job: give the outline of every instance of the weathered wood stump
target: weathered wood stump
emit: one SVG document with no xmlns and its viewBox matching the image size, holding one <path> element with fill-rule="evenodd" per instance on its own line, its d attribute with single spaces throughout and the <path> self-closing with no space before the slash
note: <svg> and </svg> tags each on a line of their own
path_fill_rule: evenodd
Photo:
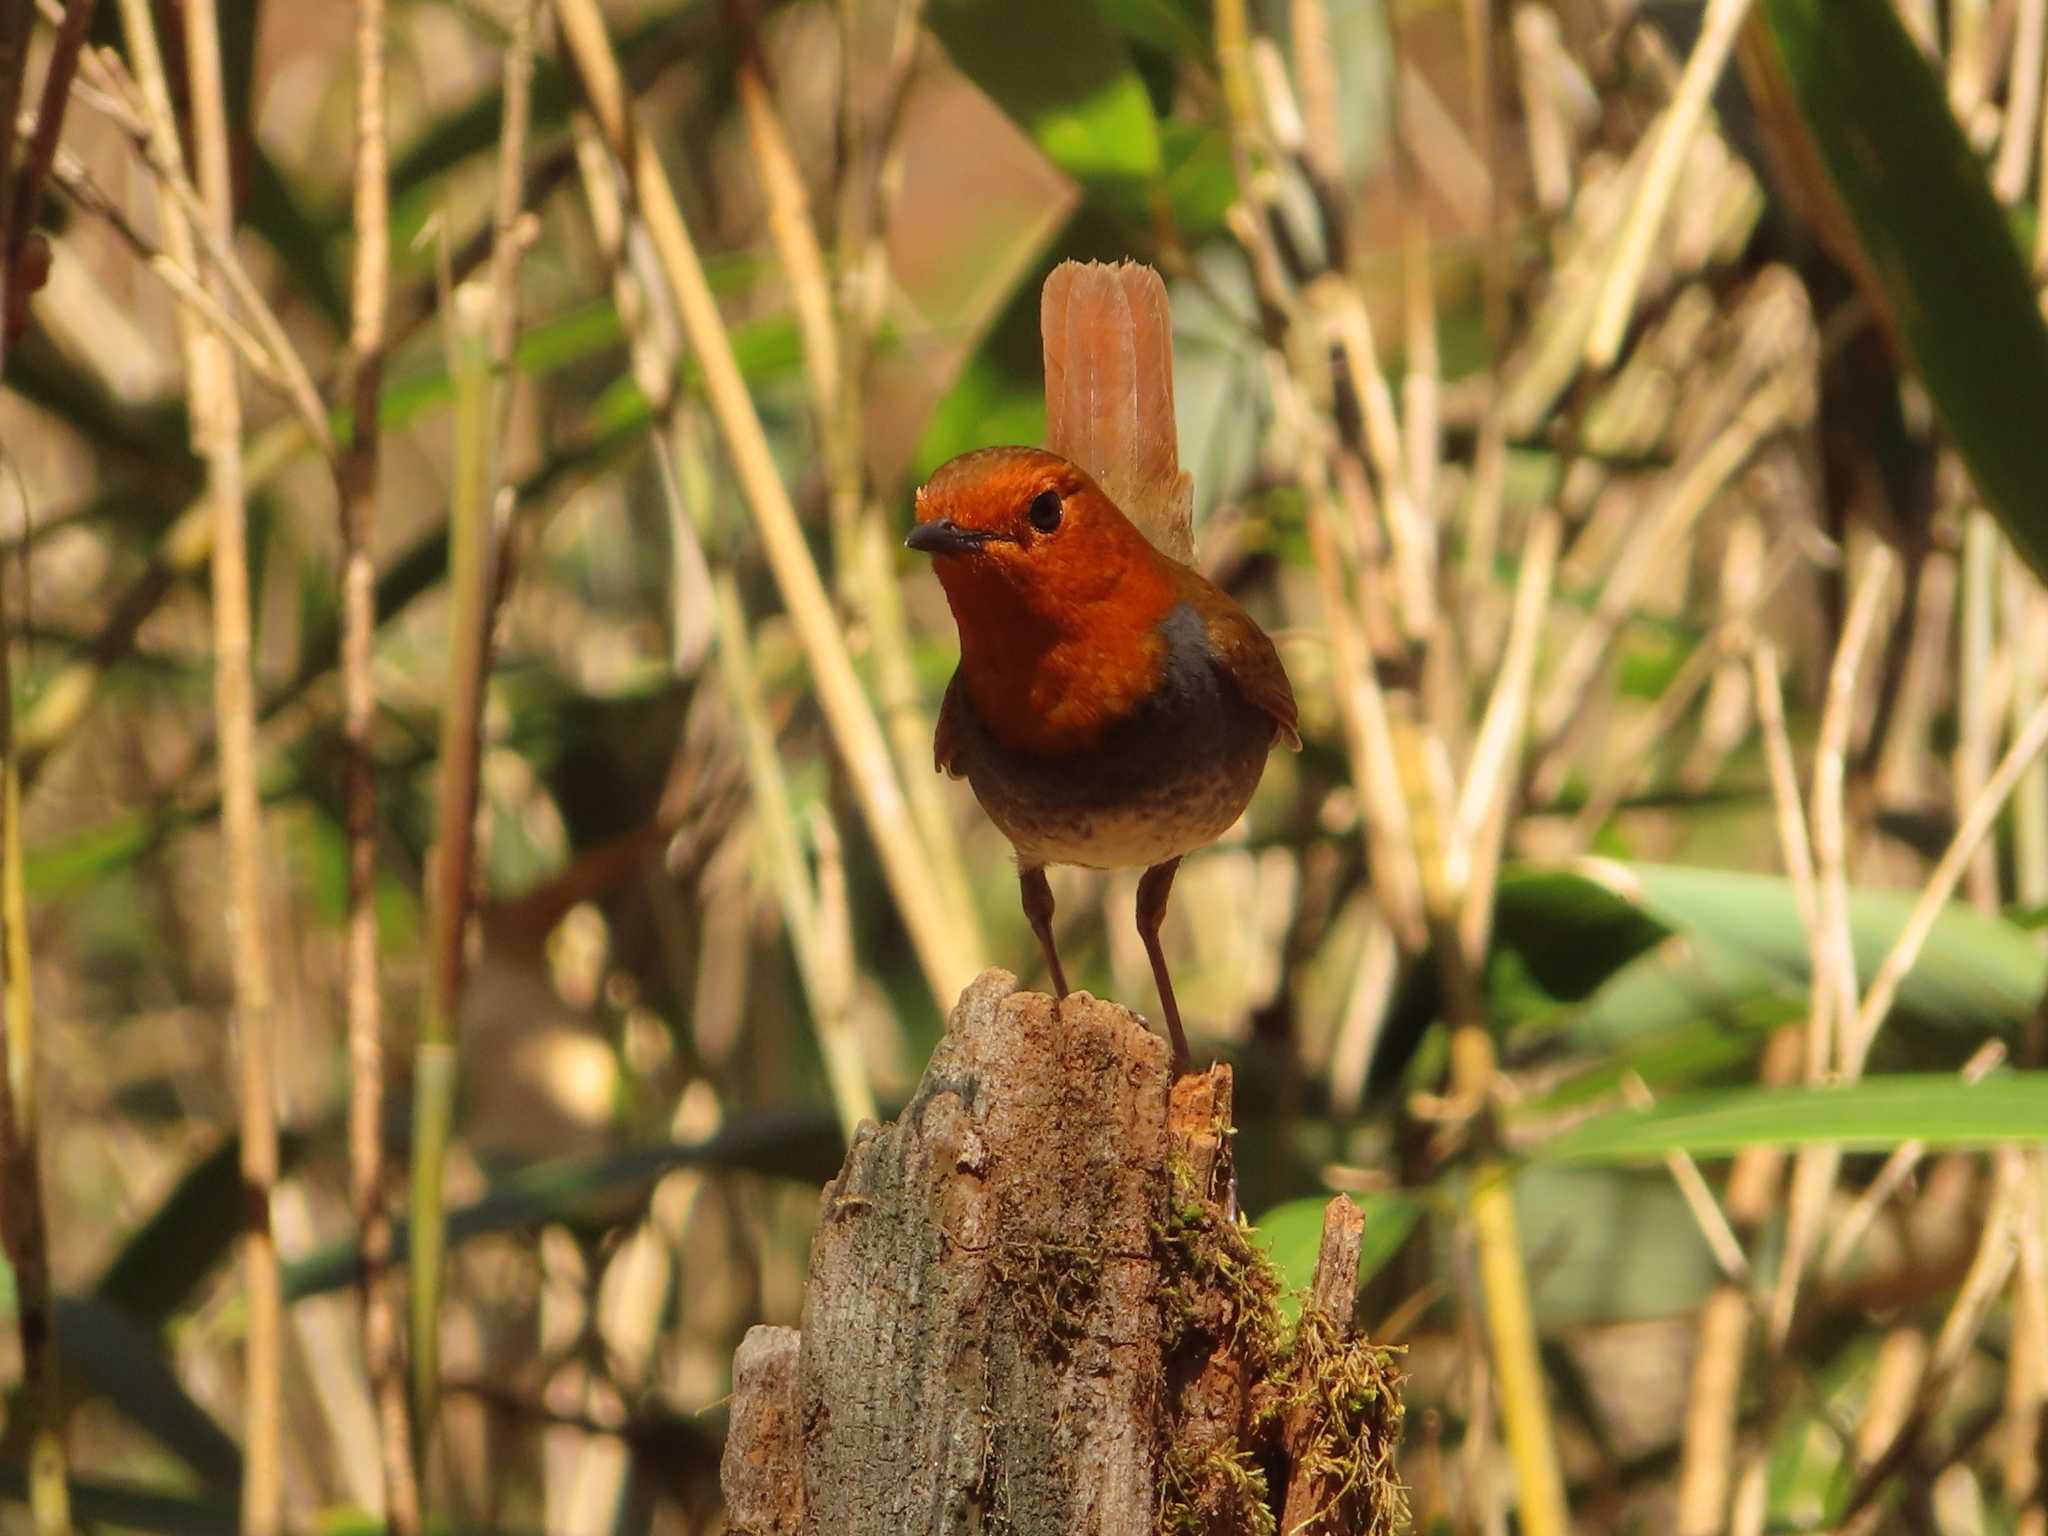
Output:
<svg viewBox="0 0 2048 1536">
<path fill-rule="evenodd" d="M 1167 1046 L 1127 1009 L 1076 993 L 1060 1004 L 991 969 L 964 992 L 911 1104 L 892 1125 L 863 1129 L 821 1202 L 801 1329 L 754 1328 L 738 1352 L 723 1484 L 733 1530 L 761 1536 L 917 1536 L 973 1531 L 1038 1536 L 1155 1536 L 1155 1532 L 1373 1534 L 1395 1527 L 1401 1499 L 1391 1466 L 1401 1418 L 1395 1376 L 1385 1353 L 1352 1336 L 1350 1319 L 1362 1224 L 1349 1200 L 1332 1202 L 1317 1278 L 1295 1331 L 1280 1326 L 1275 1278 L 1237 1220 L 1229 1149 L 1230 1069 L 1170 1081 Z"/>
</svg>

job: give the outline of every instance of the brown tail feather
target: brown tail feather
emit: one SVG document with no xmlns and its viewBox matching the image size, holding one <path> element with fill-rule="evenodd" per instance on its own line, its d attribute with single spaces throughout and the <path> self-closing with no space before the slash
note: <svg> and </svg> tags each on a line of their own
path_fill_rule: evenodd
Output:
<svg viewBox="0 0 2048 1536">
<path fill-rule="evenodd" d="M 1165 286 L 1155 271 L 1146 265 L 1064 262 L 1049 275 L 1042 293 L 1041 318 L 1047 405 L 1047 448 L 1084 467 L 1161 552 L 1184 563 L 1193 562 L 1192 483 L 1179 468 L 1173 394 L 1171 322 Z"/>
</svg>

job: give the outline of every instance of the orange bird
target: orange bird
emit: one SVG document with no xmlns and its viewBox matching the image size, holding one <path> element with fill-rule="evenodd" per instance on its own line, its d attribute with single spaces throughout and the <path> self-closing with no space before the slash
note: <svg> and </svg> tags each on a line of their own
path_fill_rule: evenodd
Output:
<svg viewBox="0 0 2048 1536">
<path fill-rule="evenodd" d="M 1272 642 L 1236 602 L 1189 566 L 1162 554 L 1080 466 L 1048 451 L 1007 446 L 970 453 L 943 464 L 918 494 L 909 548 L 931 555 L 960 633 L 961 661 L 944 697 L 934 742 L 937 768 L 968 781 L 985 811 L 1016 848 L 1023 908 L 1040 943 L 1058 996 L 1068 991 L 1051 928 L 1054 906 L 1045 866 L 1144 867 L 1135 912 L 1170 1034 L 1176 1071 L 1188 1068 L 1189 1052 L 1158 934 L 1180 858 L 1220 837 L 1245 810 L 1276 740 L 1298 747 L 1296 702 Z"/>
</svg>

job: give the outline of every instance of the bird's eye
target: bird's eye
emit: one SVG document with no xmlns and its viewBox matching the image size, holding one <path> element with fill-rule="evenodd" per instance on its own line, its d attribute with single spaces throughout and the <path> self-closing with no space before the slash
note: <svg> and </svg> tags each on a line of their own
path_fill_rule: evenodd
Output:
<svg viewBox="0 0 2048 1536">
<path fill-rule="evenodd" d="M 1029 505 L 1028 516 L 1033 527 L 1041 533 L 1050 534 L 1058 528 L 1063 516 L 1063 507 L 1061 498 L 1057 490 L 1047 489 L 1035 496 Z"/>
</svg>

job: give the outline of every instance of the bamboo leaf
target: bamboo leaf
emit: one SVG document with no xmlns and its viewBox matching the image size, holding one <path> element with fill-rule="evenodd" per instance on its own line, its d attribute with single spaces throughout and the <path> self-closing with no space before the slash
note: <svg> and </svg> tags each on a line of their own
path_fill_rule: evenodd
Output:
<svg viewBox="0 0 2048 1536">
<path fill-rule="evenodd" d="M 476 1202 L 448 1213 L 445 1232 L 450 1247 L 480 1235 L 530 1229 L 546 1223 L 582 1221 L 639 1201 L 653 1183 L 666 1173 L 688 1166 L 733 1169 L 820 1183 L 838 1168 L 844 1142 L 832 1113 L 820 1107 L 801 1110 L 763 1113 L 730 1122 L 709 1138 L 694 1142 L 652 1144 L 607 1157 L 550 1162 L 527 1167 L 501 1179 Z M 288 1302 L 352 1284 L 356 1258 L 353 1243 L 339 1243 L 285 1266 L 284 1285 Z M 410 1225 L 400 1223 L 394 1233 L 394 1262 L 403 1262 L 410 1250 Z"/>
<path fill-rule="evenodd" d="M 1985 501 L 2037 574 L 2048 575 L 2048 463 L 2040 452 L 2040 403 L 2048 397 L 2048 334 L 2012 231 L 1947 105 L 1942 87 L 1887 0 L 1766 0 L 1757 15 L 1769 45 L 1754 50 L 1759 63 L 1773 74 L 1765 91 L 1783 87 L 1796 104 L 1815 153 L 1852 226 L 1863 265 L 1882 293 L 1886 312 Z"/>
<path fill-rule="evenodd" d="M 58 1297 L 54 1305 L 61 1371 L 70 1386 L 107 1402 L 213 1486 L 230 1489 L 241 1480 L 242 1458 L 234 1441 L 185 1391 L 153 1332 L 123 1310 L 92 1297 Z"/>
<path fill-rule="evenodd" d="M 1776 1020 L 1771 999 L 1803 996 L 1808 984 L 1808 945 L 1791 885 L 1785 878 L 1748 872 L 1585 859 L 1567 867 L 1517 870 L 1502 879 L 1502 939 L 1555 998 L 1586 1002 L 1578 1020 L 1588 1043 L 1606 1045 L 1711 1017 L 1764 1028 Z M 1900 989 L 1894 1016 L 1945 1040 L 1966 1039 L 1972 1048 L 1987 1035 L 2011 1036 L 2029 1015 L 2048 980 L 2048 962 L 2027 932 L 1954 902 L 1940 915 L 1916 965 Z M 1859 983 L 1867 984 L 1891 947 L 1917 898 L 1913 892 L 1867 889 L 1851 892 L 1850 919 Z M 1672 935 L 1687 941 L 1681 950 L 1642 962 L 1668 968 L 1654 1009 L 1639 994 L 1625 1007 L 1607 1007 L 1606 988 L 1633 984 L 1623 967 Z"/>
<path fill-rule="evenodd" d="M 1025 7 L 994 0 L 935 0 L 925 17 L 957 66 L 1025 129 L 1052 162 L 1080 182 L 1122 189 L 1158 176 L 1161 167 L 1160 134 L 1148 94 L 1111 22 L 1089 0 L 1046 0 Z"/>
<path fill-rule="evenodd" d="M 1938 1148 L 1977 1148 L 2010 1141 L 2048 1142 L 2048 1072 L 2000 1073 L 1973 1085 L 1952 1074 L 1905 1074 L 1868 1079 L 1836 1087 L 1777 1089 L 1752 1087 L 1703 1091 L 1668 1099 L 1645 1111 L 1625 1110 L 1597 1118 L 1543 1146 L 1536 1155 L 1546 1161 L 1623 1162 L 1657 1158 L 1674 1151 L 1718 1157 L 1758 1143 L 1790 1146 L 1830 1143 L 1852 1151 L 1882 1151 L 1914 1139 Z"/>
</svg>

